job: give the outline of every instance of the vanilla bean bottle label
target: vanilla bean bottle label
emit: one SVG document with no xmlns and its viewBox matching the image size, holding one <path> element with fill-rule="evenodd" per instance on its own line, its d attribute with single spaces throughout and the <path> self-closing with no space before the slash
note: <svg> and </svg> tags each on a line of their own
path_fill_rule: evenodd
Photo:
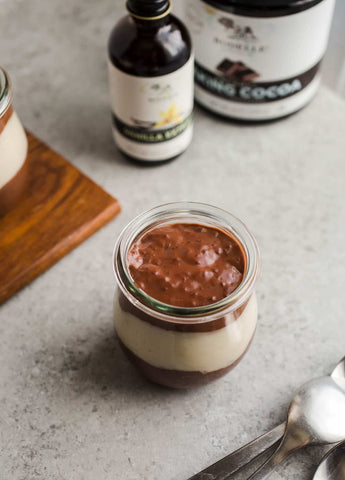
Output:
<svg viewBox="0 0 345 480">
<path fill-rule="evenodd" d="M 293 113 L 306 104 L 314 95 L 320 82 L 319 69 L 326 48 L 335 0 L 321 0 L 317 2 L 304 2 L 304 7 L 300 6 L 301 2 L 286 1 L 285 9 L 269 8 L 269 1 L 263 2 L 263 6 L 250 8 L 232 6 L 232 1 L 217 1 L 187 0 L 185 8 L 187 23 L 191 31 L 194 43 L 196 59 L 195 68 L 195 97 L 201 104 L 218 113 L 235 118 L 249 120 L 269 120 Z M 279 2 L 281 7 L 284 2 Z M 242 14 L 237 14 L 238 9 Z"/>
<path fill-rule="evenodd" d="M 110 91 L 114 137 L 119 148 L 134 157 L 143 160 L 159 160 L 174 157 L 186 149 L 192 138 L 193 86 L 193 77 L 194 59 L 192 55 L 186 64 L 174 72 L 163 76 L 151 77 L 139 77 L 125 73 L 109 62 Z"/>
</svg>

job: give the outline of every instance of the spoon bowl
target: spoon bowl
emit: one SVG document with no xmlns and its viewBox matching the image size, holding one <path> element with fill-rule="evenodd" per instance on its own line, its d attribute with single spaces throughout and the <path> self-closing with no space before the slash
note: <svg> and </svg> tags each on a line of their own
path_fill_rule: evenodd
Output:
<svg viewBox="0 0 345 480">
<path fill-rule="evenodd" d="M 342 359 L 337 365 L 333 371 L 331 375 L 331 376 L 337 384 L 338 383 L 338 379 L 345 379 L 345 357 L 342 358 Z M 343 389 L 341 382 L 340 385 Z"/>
<path fill-rule="evenodd" d="M 320 445 L 336 443 L 345 439 L 345 378 L 340 375 L 341 369 L 340 367 L 338 374 L 333 372 L 332 377 L 323 377 L 309 382 L 302 386 L 300 390 L 294 396 L 289 406 L 288 415 L 285 432 L 282 440 L 274 454 L 250 477 L 250 480 L 263 480 L 269 477 L 272 472 L 272 468 L 281 462 L 292 452 L 307 445 Z"/>
<path fill-rule="evenodd" d="M 293 430 L 294 434 L 304 445 L 319 445 L 336 443 L 345 439 L 345 379 L 338 377 L 337 382 L 331 377 L 323 377 L 311 381 L 303 385 L 291 401 L 288 413 L 287 431 Z"/>
</svg>

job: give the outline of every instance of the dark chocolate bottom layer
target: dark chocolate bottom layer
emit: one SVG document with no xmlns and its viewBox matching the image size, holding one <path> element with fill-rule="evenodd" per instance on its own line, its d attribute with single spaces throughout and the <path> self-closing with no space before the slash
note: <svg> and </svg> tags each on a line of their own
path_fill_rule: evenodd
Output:
<svg viewBox="0 0 345 480">
<path fill-rule="evenodd" d="M 204 385 L 216 380 L 226 374 L 236 366 L 244 356 L 248 350 L 254 336 L 254 334 L 243 354 L 234 362 L 228 366 L 217 370 L 205 373 L 196 371 L 187 371 L 171 370 L 155 367 L 140 358 L 125 346 L 122 341 L 118 338 L 121 347 L 131 363 L 137 367 L 143 375 L 153 382 L 164 386 L 181 389 L 195 387 Z"/>
<path fill-rule="evenodd" d="M 10 211 L 16 204 L 20 199 L 24 193 L 26 189 L 28 173 L 28 159 L 26 158 L 22 166 L 10 181 L 7 182 L 0 190 L 0 216 L 4 215 Z"/>
</svg>

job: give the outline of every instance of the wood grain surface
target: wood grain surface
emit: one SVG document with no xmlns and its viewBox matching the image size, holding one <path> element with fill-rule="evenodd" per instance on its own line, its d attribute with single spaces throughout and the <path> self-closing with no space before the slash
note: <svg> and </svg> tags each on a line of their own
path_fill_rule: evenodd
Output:
<svg viewBox="0 0 345 480">
<path fill-rule="evenodd" d="M 29 143 L 28 165 L 29 169 L 29 180 L 26 192 L 16 207 L 0 219 L 0 304 L 43 272 L 118 214 L 120 210 L 120 203 L 68 162 L 67 160 L 52 150 L 32 134 L 28 133 Z"/>
</svg>

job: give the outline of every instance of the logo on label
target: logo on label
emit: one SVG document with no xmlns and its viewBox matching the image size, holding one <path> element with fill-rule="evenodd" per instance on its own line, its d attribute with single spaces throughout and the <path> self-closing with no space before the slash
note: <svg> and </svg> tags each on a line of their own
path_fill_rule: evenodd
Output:
<svg viewBox="0 0 345 480">
<path fill-rule="evenodd" d="M 150 103 L 157 102 L 165 100 L 169 100 L 173 99 L 176 95 L 176 93 L 171 85 L 167 83 L 160 83 L 157 82 L 153 83 L 147 83 L 143 85 L 140 90 L 141 94 L 145 95 Z"/>
<path fill-rule="evenodd" d="M 252 27 L 247 25 L 243 26 L 238 24 L 232 19 L 228 17 L 221 17 L 218 21 L 229 33 L 229 38 L 239 40 L 243 40 L 247 42 L 254 42 L 259 41 L 257 37 L 254 33 Z"/>
<path fill-rule="evenodd" d="M 237 20 L 229 16 L 222 15 L 222 16 L 215 19 L 218 25 L 222 25 L 218 29 L 218 33 L 213 38 L 213 42 L 226 47 L 237 53 L 245 52 L 252 55 L 265 52 L 269 47 L 261 42 L 256 30 L 251 25 L 238 23 Z"/>
</svg>

